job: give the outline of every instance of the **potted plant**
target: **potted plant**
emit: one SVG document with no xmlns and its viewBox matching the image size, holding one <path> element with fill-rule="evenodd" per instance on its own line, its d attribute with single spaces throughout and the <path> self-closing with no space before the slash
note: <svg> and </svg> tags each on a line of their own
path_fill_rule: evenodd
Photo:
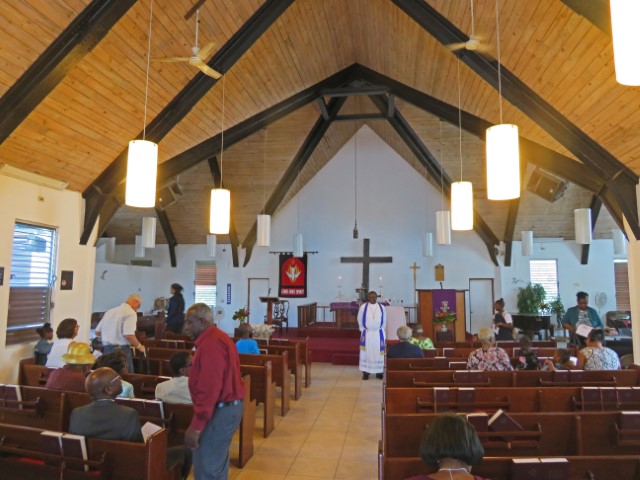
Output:
<svg viewBox="0 0 640 480">
<path fill-rule="evenodd" d="M 541 284 L 533 284 L 529 283 L 526 287 L 520 289 L 517 298 L 517 305 L 519 313 L 528 314 L 539 314 L 549 308 L 545 303 L 546 292 L 544 288 Z"/>
<path fill-rule="evenodd" d="M 248 322 L 249 311 L 244 307 L 243 307 L 234 312 L 233 316 L 233 320 L 238 320 L 240 324 Z"/>
<path fill-rule="evenodd" d="M 448 305 L 448 301 L 442 300 L 440 309 L 434 312 L 433 322 L 441 325 L 441 331 L 447 331 L 447 324 L 455 321 L 456 317 L 456 314 L 450 310 Z"/>
<path fill-rule="evenodd" d="M 556 315 L 556 319 L 558 327 L 562 326 L 561 325 L 562 319 L 566 311 L 564 306 L 560 298 L 561 297 L 557 297 L 552 301 L 548 305 L 550 311 Z"/>
</svg>

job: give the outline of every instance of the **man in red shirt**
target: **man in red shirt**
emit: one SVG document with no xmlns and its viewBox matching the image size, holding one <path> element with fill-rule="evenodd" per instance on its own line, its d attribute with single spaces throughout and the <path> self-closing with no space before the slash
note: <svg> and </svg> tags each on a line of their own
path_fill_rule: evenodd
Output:
<svg viewBox="0 0 640 480">
<path fill-rule="evenodd" d="M 243 415 L 243 400 L 245 392 L 241 378 L 239 357 L 233 341 L 213 323 L 213 315 L 211 310 L 206 304 L 196 303 L 187 310 L 185 318 L 184 332 L 195 340 L 194 353 L 188 382 L 193 404 L 194 415 L 185 436 L 185 444 L 193 450 L 193 463 L 195 480 L 228 480 L 229 449 L 232 438 L 239 425 Z"/>
</svg>

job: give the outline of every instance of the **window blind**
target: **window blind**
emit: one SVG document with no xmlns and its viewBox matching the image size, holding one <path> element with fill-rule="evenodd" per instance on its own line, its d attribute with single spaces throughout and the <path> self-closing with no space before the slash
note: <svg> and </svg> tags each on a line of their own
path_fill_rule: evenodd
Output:
<svg viewBox="0 0 640 480">
<path fill-rule="evenodd" d="M 554 259 L 552 260 L 530 260 L 530 282 L 533 284 L 540 284 L 545 288 L 546 296 L 545 301 L 549 302 L 555 299 L 558 295 L 557 261 Z"/>
<path fill-rule="evenodd" d="M 616 297 L 616 309 L 619 310 L 626 311 L 630 310 L 629 282 L 628 279 L 628 262 L 615 262 L 614 265 L 615 285 Z"/>
</svg>

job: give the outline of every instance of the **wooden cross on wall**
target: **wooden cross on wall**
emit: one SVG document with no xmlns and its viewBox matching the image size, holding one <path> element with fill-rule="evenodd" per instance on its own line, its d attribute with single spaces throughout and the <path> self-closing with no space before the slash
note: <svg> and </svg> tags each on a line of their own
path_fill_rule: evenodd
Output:
<svg viewBox="0 0 640 480">
<path fill-rule="evenodd" d="M 370 239 L 365 238 L 363 241 L 363 257 L 341 257 L 340 262 L 343 263 L 362 263 L 363 265 L 362 288 L 364 288 L 366 292 L 369 292 L 369 265 L 372 263 L 392 263 L 392 257 L 372 257 L 369 255 L 370 247 Z"/>
</svg>

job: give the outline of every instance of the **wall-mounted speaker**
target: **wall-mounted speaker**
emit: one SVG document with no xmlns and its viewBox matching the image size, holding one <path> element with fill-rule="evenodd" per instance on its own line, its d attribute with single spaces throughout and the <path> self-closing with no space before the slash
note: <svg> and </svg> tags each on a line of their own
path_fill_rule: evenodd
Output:
<svg viewBox="0 0 640 480">
<path fill-rule="evenodd" d="M 531 175 L 527 186 L 527 190 L 550 202 L 554 202 L 561 198 L 564 194 L 569 185 L 569 183 L 541 169 L 536 169 Z"/>
<path fill-rule="evenodd" d="M 175 181 L 170 184 L 158 190 L 156 200 L 156 205 L 160 210 L 164 210 L 178 201 L 184 194 L 180 185 Z"/>
</svg>

